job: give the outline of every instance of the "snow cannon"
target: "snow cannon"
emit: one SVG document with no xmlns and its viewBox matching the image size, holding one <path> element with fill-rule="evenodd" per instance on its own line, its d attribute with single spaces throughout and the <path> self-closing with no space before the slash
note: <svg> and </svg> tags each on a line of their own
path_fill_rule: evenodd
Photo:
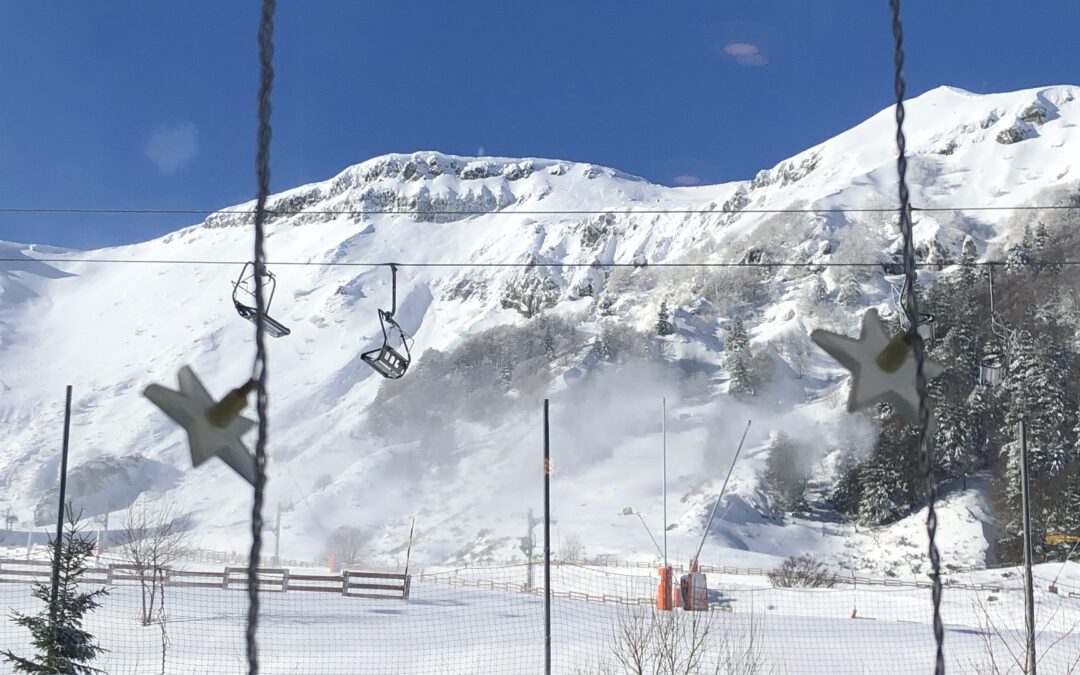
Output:
<svg viewBox="0 0 1080 675">
<path fill-rule="evenodd" d="M 657 595 L 657 610 L 664 611 L 670 611 L 673 609 L 672 602 L 672 577 L 673 571 L 671 565 L 659 567 L 659 581 Z"/>
<path fill-rule="evenodd" d="M 681 577 L 680 584 L 681 607 L 686 611 L 708 611 L 708 594 L 706 577 L 700 570 L 697 559 L 690 559 L 688 573 Z"/>
</svg>

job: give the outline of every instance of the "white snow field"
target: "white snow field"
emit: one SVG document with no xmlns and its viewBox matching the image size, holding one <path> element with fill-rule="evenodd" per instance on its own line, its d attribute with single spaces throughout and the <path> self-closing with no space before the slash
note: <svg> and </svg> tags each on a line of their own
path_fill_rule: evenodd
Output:
<svg viewBox="0 0 1080 675">
<path fill-rule="evenodd" d="M 648 572 L 560 564 L 552 569 L 552 655 L 553 673 L 635 673 L 618 660 L 630 653 L 626 627 L 643 626 L 654 634 L 663 631 L 652 622 L 675 622 L 674 657 L 686 663 L 696 634 L 701 654 L 699 673 L 931 673 L 934 655 L 928 589 L 843 585 L 830 589 L 773 589 L 761 578 L 710 575 L 712 612 L 657 613 L 652 607 L 617 604 L 615 600 L 638 600 L 647 606 L 655 597 L 655 575 Z M 522 565 L 455 569 L 414 576 L 409 600 L 370 600 L 319 593 L 262 593 L 259 636 L 260 673 L 385 674 L 543 673 L 544 656 L 544 613 L 541 592 L 523 593 L 527 570 Z M 166 621 L 140 625 L 137 587 L 116 586 L 86 625 L 110 651 L 95 664 L 109 673 L 245 673 L 247 665 L 244 647 L 245 591 L 173 588 L 166 591 Z M 981 589 L 946 587 L 943 605 L 946 663 L 950 673 L 1020 673 L 1024 651 L 1023 598 L 1015 568 L 964 575 L 949 582 L 987 586 Z M 1075 673 L 1080 659 L 1080 597 L 1069 597 L 1067 589 L 1080 592 L 1080 565 L 1070 564 L 1055 596 L 1038 583 L 1036 614 L 1039 673 Z M 0 603 L 29 613 L 39 609 L 23 584 L 0 585 Z M 0 641 L 18 654 L 29 652 L 25 630 L 0 622 Z M 1037 576 L 1058 575 L 1061 565 L 1040 565 Z"/>
<path fill-rule="evenodd" d="M 804 263 L 884 260 L 898 240 L 893 213 L 761 214 L 760 208 L 891 208 L 896 200 L 892 110 L 887 111 L 744 182 L 670 189 L 604 167 L 556 160 L 459 157 L 430 152 L 374 158 L 328 180 L 282 192 L 268 206 L 302 213 L 271 218 L 267 243 L 271 270 L 279 277 L 271 313 L 294 332 L 269 344 L 271 435 L 267 509 L 284 503 L 282 556 L 313 560 L 321 555 L 327 532 L 344 525 L 365 529 L 369 555 L 398 557 L 414 515 L 419 529 L 412 554 L 425 562 L 515 556 L 528 509 L 540 510 L 540 398 L 552 397 L 557 538 L 577 534 L 591 554 L 649 557 L 653 549 L 635 519 L 616 516 L 631 505 L 660 528 L 659 398 L 669 397 L 669 476 L 671 536 L 684 553 L 693 549 L 746 419 L 753 417 L 747 457 L 775 430 L 821 441 L 821 454 L 844 443 L 868 448 L 873 436 L 843 413 L 843 371 L 807 340 L 813 327 L 854 331 L 860 312 L 804 308 L 798 298 L 817 276 L 802 266 L 772 268 L 768 282 L 778 296 L 755 312 L 753 339 L 781 359 L 771 388 L 748 407 L 728 398 L 722 369 L 725 298 L 710 296 L 715 313 L 694 313 L 723 269 L 657 268 L 657 263 L 734 261 L 757 247 L 772 260 Z M 216 397 L 243 382 L 251 366 L 253 327 L 232 309 L 230 284 L 251 252 L 251 221 L 246 203 L 154 241 L 86 252 L 3 242 L 0 251 L 20 262 L 0 264 L 0 513 L 11 507 L 24 531 L 34 521 L 48 523 L 56 477 L 64 385 L 75 385 L 71 470 L 86 472 L 75 498 L 87 517 L 168 494 L 195 518 L 202 548 L 241 551 L 247 549 L 250 493 L 231 471 L 215 459 L 192 471 L 182 432 L 140 394 L 152 381 L 174 386 L 178 367 L 190 363 Z M 910 101 L 907 123 L 915 206 L 957 209 L 919 212 L 916 237 L 955 250 L 970 235 L 985 258 L 1019 233 L 1030 214 L 975 208 L 1052 202 L 1080 179 L 1073 170 L 1080 133 L 1080 87 L 1059 86 L 988 95 L 941 87 Z M 530 303 L 577 325 L 576 349 L 518 365 L 506 392 L 483 392 L 435 417 L 424 412 L 446 402 L 418 400 L 429 386 L 381 380 L 358 357 L 381 338 L 375 309 L 390 305 L 389 269 L 362 265 L 389 262 L 462 265 L 401 268 L 398 319 L 415 338 L 416 370 L 435 352 L 452 353 L 485 328 L 522 326 Z M 715 528 L 714 545 L 774 555 L 817 549 L 868 570 L 897 553 L 890 545 L 848 547 L 798 523 L 759 532 L 759 462 L 750 461 L 734 475 L 734 492 L 748 507 Z M 603 327 L 651 330 L 666 299 L 678 332 L 665 339 L 666 365 L 583 376 L 592 339 Z M 946 562 L 965 566 L 985 560 L 984 511 L 954 493 L 956 529 L 942 528 Z M 405 391 L 411 396 L 392 405 L 407 416 L 393 423 L 398 441 L 374 432 L 369 408 L 379 392 Z M 864 307 L 891 308 L 893 288 L 879 275 L 861 288 Z M 593 262 L 652 262 L 653 268 L 590 268 Z M 841 270 L 830 267 L 819 273 L 832 293 Z M 832 480 L 830 457 L 819 457 L 821 483 Z M 501 262 L 536 263 L 528 268 L 473 267 Z"/>
<path fill-rule="evenodd" d="M 627 507 L 639 510 L 657 536 L 663 532 L 660 399 L 667 398 L 668 545 L 673 560 L 686 562 L 704 537 L 703 562 L 769 569 L 789 555 L 810 552 L 843 573 L 926 581 L 925 509 L 882 528 L 854 528 L 824 508 L 806 519 L 776 516 L 761 491 L 765 442 L 777 430 L 809 442 L 822 496 L 835 478 L 839 449 L 869 449 L 875 434 L 865 419 L 845 414 L 846 377 L 807 337 L 815 327 L 853 333 L 864 308 L 893 309 L 894 288 L 882 273 L 860 281 L 860 307 L 841 310 L 836 301 L 843 268 L 816 264 L 889 262 L 897 244 L 894 114 L 890 109 L 745 181 L 688 188 L 665 188 L 605 167 L 552 159 L 474 158 L 426 152 L 378 157 L 273 197 L 266 248 L 278 285 L 270 313 L 293 332 L 269 343 L 270 434 L 267 516 L 282 505 L 281 556 L 323 561 L 330 533 L 345 525 L 361 531 L 366 561 L 401 567 L 414 516 L 413 564 L 451 566 L 520 558 L 528 514 L 542 511 L 541 399 L 551 399 L 553 549 L 624 560 L 653 561 L 659 556 L 637 518 L 621 516 Z M 0 241 L 0 294 L 0 515 L 10 509 L 18 522 L 0 541 L 18 556 L 30 530 L 40 544 L 54 516 L 64 386 L 74 385 L 70 496 L 88 520 L 108 513 L 113 531 L 131 504 L 170 501 L 192 517 L 192 547 L 242 553 L 249 547 L 251 489 L 216 459 L 193 470 L 183 434 L 140 393 L 153 381 L 175 387 L 176 371 L 189 363 L 217 397 L 249 377 L 254 329 L 232 308 L 231 285 L 251 253 L 251 203 L 229 208 L 158 240 L 86 252 Z M 990 95 L 939 87 L 909 102 L 907 124 L 917 243 L 956 252 L 969 237 L 983 260 L 995 258 L 1035 217 L 1029 212 L 982 208 L 1057 203 L 1080 185 L 1074 166 L 1080 140 L 1080 87 L 1057 86 Z M 267 597 L 263 643 L 266 672 L 538 672 L 543 620 L 534 595 L 450 586 L 419 577 L 409 602 L 367 601 L 314 593 Z M 746 588 L 744 579 L 712 581 L 730 593 L 732 612 L 713 612 L 738 637 L 756 615 L 764 637 L 754 646 L 775 672 L 925 672 L 932 656 L 928 590 L 883 588 L 787 591 Z M 169 620 L 166 672 L 242 671 L 244 594 L 178 589 Z M 1022 619 L 1017 592 L 946 594 L 948 662 L 969 672 L 993 672 L 989 656 L 1006 673 Z M 978 478 L 943 490 L 938 542 L 947 571 L 992 564 L 987 482 Z M 553 646 L 558 672 L 603 672 L 622 605 L 559 597 Z M 729 397 L 722 365 L 737 293 L 766 287 L 768 300 L 754 305 L 751 340 L 777 359 L 772 383 L 749 403 Z M 161 672 L 161 629 L 133 622 L 134 595 L 124 586 L 91 622 L 109 648 L 109 672 Z M 381 339 L 376 310 L 390 304 L 389 262 L 400 263 L 397 319 L 415 339 L 411 371 L 398 383 L 380 379 L 358 357 Z M 661 302 L 671 308 L 675 334 L 660 339 L 664 357 L 598 365 L 592 350 L 598 336 L 631 339 L 628 328 L 654 333 Z M 1068 672 L 1076 598 L 1048 595 L 1042 583 L 1039 600 L 1047 672 Z M 557 352 L 516 362 L 512 348 L 535 336 L 541 312 L 573 329 Z M 703 531 L 746 420 L 754 420 L 719 520 Z M 506 382 L 466 391 L 474 356 L 493 352 Z M 653 596 L 650 581 L 626 581 L 607 568 L 581 584 L 642 584 L 633 597 Z M 674 265 L 763 259 L 777 265 L 764 271 Z M 0 607 L 29 608 L 25 586 L 0 584 Z M 3 623 L 0 647 L 23 648 L 10 623 Z M 805 293 L 822 279 L 827 301 L 808 306 Z M 987 606 L 997 628 L 980 629 L 977 600 Z"/>
</svg>

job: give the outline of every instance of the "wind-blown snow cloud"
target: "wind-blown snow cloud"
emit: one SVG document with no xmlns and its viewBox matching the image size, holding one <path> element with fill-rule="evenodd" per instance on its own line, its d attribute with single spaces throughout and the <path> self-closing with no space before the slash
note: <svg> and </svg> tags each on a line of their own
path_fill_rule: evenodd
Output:
<svg viewBox="0 0 1080 675">
<path fill-rule="evenodd" d="M 685 186 L 690 186 L 699 184 L 701 182 L 701 178 L 695 175 L 678 175 L 673 178 L 673 182 L 678 185 Z"/>
<path fill-rule="evenodd" d="M 151 134 L 144 148 L 144 152 L 149 160 L 161 171 L 168 174 L 173 173 L 189 165 L 196 157 L 198 153 L 197 140 L 197 129 L 195 125 L 187 120 L 179 123 L 162 125 Z"/>
</svg>

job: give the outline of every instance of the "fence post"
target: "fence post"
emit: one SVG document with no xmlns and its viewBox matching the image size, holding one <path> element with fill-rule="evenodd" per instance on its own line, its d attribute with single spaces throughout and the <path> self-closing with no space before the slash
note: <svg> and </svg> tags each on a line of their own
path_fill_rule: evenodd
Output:
<svg viewBox="0 0 1080 675">
<path fill-rule="evenodd" d="M 349 582 L 349 570 L 342 570 L 342 596 L 348 596 Z"/>
<path fill-rule="evenodd" d="M 289 568 L 283 569 L 282 586 L 282 592 L 287 592 L 288 588 L 289 574 Z"/>
<path fill-rule="evenodd" d="M 409 599 L 411 587 L 411 581 L 412 575 L 406 575 L 404 582 L 404 599 Z"/>
<path fill-rule="evenodd" d="M 228 567 L 224 567 L 222 575 L 222 586 L 223 590 L 227 590 L 229 586 L 229 576 L 230 576 Z"/>
</svg>

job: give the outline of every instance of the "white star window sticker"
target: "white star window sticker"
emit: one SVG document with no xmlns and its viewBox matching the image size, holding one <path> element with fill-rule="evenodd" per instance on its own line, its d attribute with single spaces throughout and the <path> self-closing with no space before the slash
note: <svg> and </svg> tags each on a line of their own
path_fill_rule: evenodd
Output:
<svg viewBox="0 0 1080 675">
<path fill-rule="evenodd" d="M 232 391 L 220 402 L 215 402 L 189 365 L 180 369 L 178 376 L 179 392 L 156 384 L 148 385 L 143 394 L 148 398 L 187 432 L 193 465 L 199 466 L 211 457 L 218 456 L 248 482 L 254 485 L 256 472 L 255 460 L 240 438 L 255 426 L 255 422 L 239 415 L 245 403 L 245 398 L 253 383 Z"/>
<path fill-rule="evenodd" d="M 912 350 L 902 335 L 891 341 L 876 311 L 871 309 L 864 314 L 859 339 L 854 339 L 843 335 L 821 330 L 812 331 L 811 339 L 852 373 L 853 379 L 848 404 L 848 412 L 854 412 L 881 402 L 889 403 L 913 424 L 919 424 L 919 399 L 916 387 L 916 366 Z M 927 381 L 946 371 L 942 366 L 927 359 L 922 369 Z"/>
</svg>

